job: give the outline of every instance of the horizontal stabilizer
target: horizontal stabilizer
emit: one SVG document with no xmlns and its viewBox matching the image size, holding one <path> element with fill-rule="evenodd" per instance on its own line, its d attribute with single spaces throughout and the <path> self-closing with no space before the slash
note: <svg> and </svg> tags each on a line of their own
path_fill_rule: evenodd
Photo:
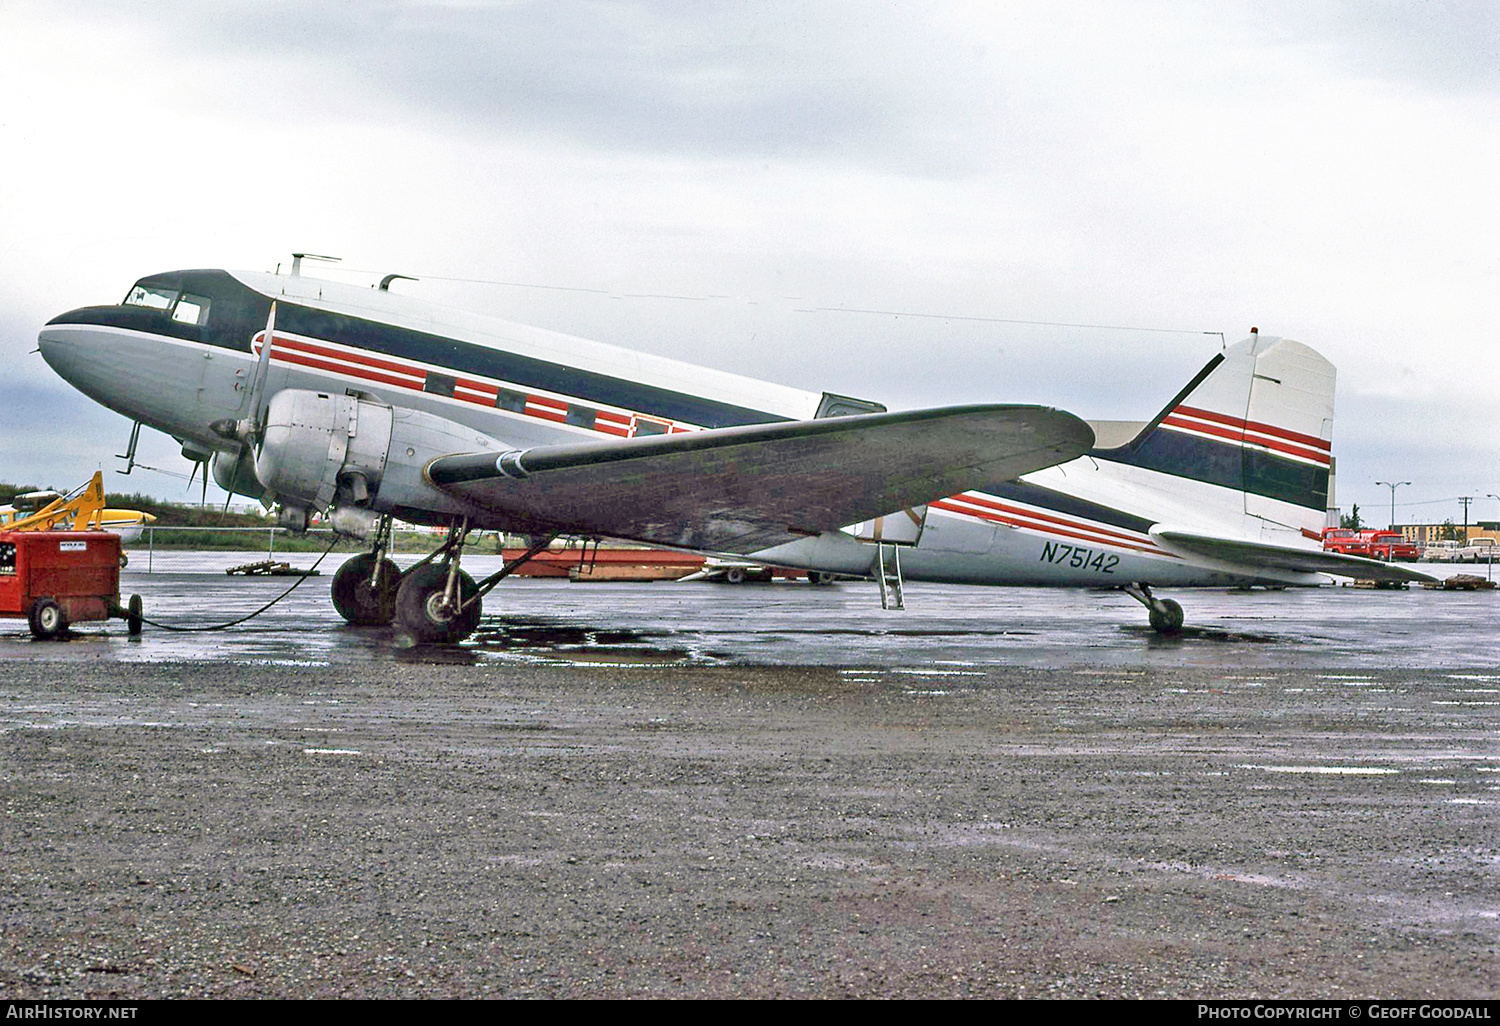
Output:
<svg viewBox="0 0 1500 1026">
<path fill-rule="evenodd" d="M 517 529 L 610 537 L 712 552 L 748 553 L 856 523 L 1076 458 L 1093 444 L 1093 433 L 1083 421 L 1063 411 L 1034 406 L 984 405 L 785 422 L 619 440 L 544 446 L 502 454 L 478 453 L 440 457 L 427 466 L 427 478 L 437 487 L 496 514 Z"/>
<path fill-rule="evenodd" d="M 1194 533 L 1172 529 L 1152 529 L 1151 535 L 1182 554 L 1206 557 L 1226 562 L 1270 570 L 1315 573 L 1382 582 L 1429 582 L 1437 578 L 1402 565 L 1326 551 Z"/>
</svg>

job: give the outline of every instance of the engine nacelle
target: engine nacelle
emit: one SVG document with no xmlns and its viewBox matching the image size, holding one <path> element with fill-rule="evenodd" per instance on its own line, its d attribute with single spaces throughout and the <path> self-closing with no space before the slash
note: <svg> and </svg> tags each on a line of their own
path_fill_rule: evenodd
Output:
<svg viewBox="0 0 1500 1026">
<path fill-rule="evenodd" d="M 453 515 L 471 515 L 475 509 L 429 484 L 422 470 L 435 457 L 457 453 L 484 451 L 502 452 L 511 447 L 477 431 L 441 417 L 353 396 L 305 390 L 282 390 L 271 399 L 260 446 L 255 458 L 255 477 L 284 503 L 320 510 L 335 506 L 335 526 L 342 530 L 372 522 L 371 514 L 397 513 L 405 519 L 426 519 L 436 522 Z"/>
<path fill-rule="evenodd" d="M 242 496 L 261 502 L 266 498 L 266 490 L 256 475 L 252 454 L 246 451 L 237 455 L 220 452 L 214 455 L 211 462 L 212 475 L 216 483 L 228 493 Z"/>
</svg>

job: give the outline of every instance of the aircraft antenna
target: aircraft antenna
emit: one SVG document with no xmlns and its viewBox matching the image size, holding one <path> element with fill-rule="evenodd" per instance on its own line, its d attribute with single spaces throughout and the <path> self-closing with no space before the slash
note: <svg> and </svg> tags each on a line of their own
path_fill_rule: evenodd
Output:
<svg viewBox="0 0 1500 1026">
<path fill-rule="evenodd" d="M 419 278 L 402 274 L 392 273 L 384 276 L 380 282 L 378 287 L 380 291 L 389 291 L 390 284 L 395 280 L 406 280 L 419 281 Z"/>
<path fill-rule="evenodd" d="M 341 262 L 342 258 L 333 256 L 302 252 L 294 252 L 291 272 L 291 276 L 300 276 L 301 270 L 301 262 L 304 258 L 329 262 Z"/>
</svg>

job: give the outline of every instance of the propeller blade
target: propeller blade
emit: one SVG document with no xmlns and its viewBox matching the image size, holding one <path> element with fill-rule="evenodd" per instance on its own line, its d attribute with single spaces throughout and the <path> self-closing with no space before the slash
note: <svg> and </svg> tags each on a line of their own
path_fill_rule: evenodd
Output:
<svg viewBox="0 0 1500 1026">
<path fill-rule="evenodd" d="M 264 339 L 249 390 L 248 407 L 250 430 L 258 440 L 263 425 L 267 403 L 264 393 L 269 370 L 270 359 L 273 346 L 276 315 L 276 303 L 273 299 L 270 307 Z"/>
</svg>

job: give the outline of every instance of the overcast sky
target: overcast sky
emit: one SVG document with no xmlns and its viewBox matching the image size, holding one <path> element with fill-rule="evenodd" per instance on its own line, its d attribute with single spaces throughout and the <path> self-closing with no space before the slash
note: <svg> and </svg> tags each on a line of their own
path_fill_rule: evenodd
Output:
<svg viewBox="0 0 1500 1026">
<path fill-rule="evenodd" d="M 1457 495 L 1478 495 L 1470 519 L 1500 518 L 1494 415 L 1500 354 L 1500 5 L 1484 0 L 880 3 L 873 0 L 733 3 L 429 0 L 425 2 L 0 0 L 0 480 L 68 487 L 118 463 L 130 426 L 62 384 L 32 351 L 44 320 L 74 306 L 117 301 L 136 277 L 178 267 L 285 268 L 294 249 L 342 256 L 343 264 L 316 273 L 365 284 L 392 270 L 423 278 L 396 286 L 414 295 L 790 384 L 879 399 L 896 408 L 979 401 L 1046 402 L 1091 418 L 1147 419 L 1221 346 L 1258 328 L 1317 347 L 1338 366 L 1338 500 L 1384 523 L 1396 479 L 1398 520 L 1462 518 Z M 184 498 L 185 481 L 139 469 L 107 487 Z M 158 434 L 142 447 L 147 464 L 186 475 L 174 443 Z"/>
</svg>

